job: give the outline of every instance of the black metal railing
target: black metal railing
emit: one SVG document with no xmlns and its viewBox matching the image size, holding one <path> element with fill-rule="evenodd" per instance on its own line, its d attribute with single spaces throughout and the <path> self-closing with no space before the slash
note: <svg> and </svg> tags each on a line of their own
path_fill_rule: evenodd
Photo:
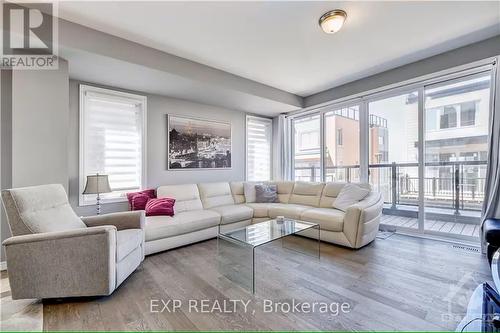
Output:
<svg viewBox="0 0 500 333">
<path fill-rule="evenodd" d="M 455 215 L 460 215 L 460 210 L 480 211 L 484 197 L 484 193 L 486 166 L 486 161 L 453 161 L 448 162 L 425 162 L 425 174 L 423 188 L 424 201 L 427 207 L 453 209 Z M 418 163 L 394 163 L 369 164 L 369 175 L 372 186 L 383 194 L 385 203 L 390 205 L 393 210 L 399 205 L 419 206 L 419 190 Z M 359 181 L 359 165 L 348 165 L 350 166 L 325 167 L 325 181 L 337 181 L 354 182 Z M 296 167 L 295 172 L 295 179 L 306 181 L 321 181 L 320 167 Z"/>
</svg>

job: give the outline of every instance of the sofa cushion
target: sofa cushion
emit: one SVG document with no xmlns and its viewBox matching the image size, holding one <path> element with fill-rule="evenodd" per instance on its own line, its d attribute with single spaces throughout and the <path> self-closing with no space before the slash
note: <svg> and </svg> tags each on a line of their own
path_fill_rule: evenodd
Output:
<svg viewBox="0 0 500 333">
<path fill-rule="evenodd" d="M 192 211 L 186 211 L 179 213 L 172 217 L 168 216 L 154 216 L 146 218 L 145 235 L 146 241 L 148 241 L 175 236 L 192 232 L 216 226 L 219 224 L 221 217 L 217 212 L 209 210 L 194 210 Z"/>
<path fill-rule="evenodd" d="M 251 219 L 253 216 L 253 210 L 249 207 L 245 205 L 240 204 L 238 205 L 230 205 L 214 207 L 209 209 L 216 212 L 221 215 L 221 224 L 233 223 Z"/>
<path fill-rule="evenodd" d="M 121 230 L 117 232 L 116 241 L 117 242 L 116 249 L 117 262 L 121 261 L 124 258 L 140 245 L 142 243 L 143 235 L 143 231 L 140 229 L 124 229 L 126 230 Z"/>
<path fill-rule="evenodd" d="M 311 208 L 308 206 L 306 206 L 294 204 L 271 204 L 273 205 L 269 207 L 268 213 L 270 218 L 275 218 L 278 216 L 284 216 L 288 218 L 296 219 L 300 219 L 301 213 L 306 210 Z"/>
<path fill-rule="evenodd" d="M 234 202 L 234 203 L 239 204 L 244 203 L 245 201 L 244 188 L 244 182 L 239 181 L 241 182 L 230 182 L 230 187 Z"/>
<path fill-rule="evenodd" d="M 175 215 L 176 214 L 187 211 L 199 210 L 203 209 L 198 188 L 196 184 L 185 184 L 183 185 L 175 185 L 161 186 L 157 188 L 157 198 L 172 198 L 176 200 L 174 208 Z"/>
<path fill-rule="evenodd" d="M 244 185 L 244 190 L 245 202 L 248 203 L 255 203 L 256 201 L 256 190 L 255 186 L 258 185 L 263 184 L 260 182 L 245 182 Z"/>
<path fill-rule="evenodd" d="M 319 224 L 322 230 L 334 231 L 339 232 L 343 230 L 344 213 L 340 210 L 329 208 L 311 208 L 302 212 L 300 219 L 306 221 L 317 223 Z"/>
<path fill-rule="evenodd" d="M 347 208 L 357 203 L 361 200 L 365 198 L 370 192 L 370 190 L 357 185 L 352 183 L 349 183 L 344 186 L 336 198 L 331 207 L 341 210 L 345 212 Z"/>
<path fill-rule="evenodd" d="M 277 189 L 278 197 L 280 203 L 288 203 L 291 194 L 295 183 L 294 181 L 278 181 L 274 182 L 267 182 L 268 184 L 272 184 L 277 185 Z"/>
<path fill-rule="evenodd" d="M 205 209 L 221 206 L 234 204 L 234 201 L 229 184 L 230 183 L 224 182 L 215 182 L 213 183 L 202 183 L 198 184 L 198 188 L 200 193 L 201 200 Z"/>
<path fill-rule="evenodd" d="M 321 195 L 324 187 L 324 183 L 303 182 L 297 181 L 294 187 L 288 203 L 306 205 L 315 207 L 319 206 Z"/>
<path fill-rule="evenodd" d="M 254 218 L 258 218 L 269 217 L 268 211 L 271 206 L 275 204 L 271 203 L 247 203 L 246 205 L 252 209 L 253 211 L 253 216 Z"/>
</svg>

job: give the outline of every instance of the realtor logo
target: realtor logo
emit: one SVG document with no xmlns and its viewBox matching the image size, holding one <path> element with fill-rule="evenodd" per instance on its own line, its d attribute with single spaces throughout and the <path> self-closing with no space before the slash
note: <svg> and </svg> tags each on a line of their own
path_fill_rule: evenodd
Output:
<svg viewBox="0 0 500 333">
<path fill-rule="evenodd" d="M 57 69 L 57 18 L 55 14 L 56 4 L 47 2 L 37 2 L 33 3 L 23 2 L 3 2 L 2 7 L 2 26 L 3 30 L 2 37 L 2 54 L 0 68 L 26 69 Z"/>
</svg>

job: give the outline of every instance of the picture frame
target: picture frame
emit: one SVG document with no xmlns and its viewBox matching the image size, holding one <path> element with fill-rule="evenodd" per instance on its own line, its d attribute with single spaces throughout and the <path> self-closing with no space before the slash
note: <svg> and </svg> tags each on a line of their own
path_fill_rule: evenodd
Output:
<svg viewBox="0 0 500 333">
<path fill-rule="evenodd" d="M 167 170 L 171 171 L 186 170 L 228 170 L 232 169 L 232 127 L 230 122 L 219 121 L 187 116 L 182 116 L 167 114 Z"/>
</svg>

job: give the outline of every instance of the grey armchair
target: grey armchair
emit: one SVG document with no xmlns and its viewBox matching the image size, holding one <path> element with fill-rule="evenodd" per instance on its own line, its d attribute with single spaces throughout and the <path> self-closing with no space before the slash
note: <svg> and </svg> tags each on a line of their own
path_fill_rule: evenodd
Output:
<svg viewBox="0 0 500 333">
<path fill-rule="evenodd" d="M 13 236 L 3 242 L 6 252 L 8 273 L 13 299 L 38 298 L 49 298 L 109 295 L 140 265 L 144 258 L 144 211 L 114 213 L 80 219 L 74 212 L 69 203 L 64 188 L 58 184 L 12 189 L 2 191 L 2 199 L 7 215 L 10 228 Z"/>
</svg>

